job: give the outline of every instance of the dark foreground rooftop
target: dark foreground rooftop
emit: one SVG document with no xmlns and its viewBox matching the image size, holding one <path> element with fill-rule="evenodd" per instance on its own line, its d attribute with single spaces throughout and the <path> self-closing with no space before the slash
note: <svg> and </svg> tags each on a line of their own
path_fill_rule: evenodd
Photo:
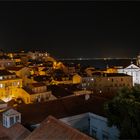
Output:
<svg viewBox="0 0 140 140">
<path fill-rule="evenodd" d="M 17 107 L 17 109 L 22 115 L 22 124 L 36 124 L 41 122 L 47 117 L 50 115 L 51 115 L 57 118 L 57 119 L 70 116 L 76 115 L 88 112 L 92 112 L 99 115 L 104 116 L 105 116 L 104 109 L 104 104 L 108 99 L 105 98 L 92 95 L 89 96 L 91 97 L 87 100 L 85 100 L 85 96 L 83 95 L 79 96 L 76 96 L 61 98 L 57 100 L 50 101 L 45 103 L 40 103 L 24 105 Z"/>
<path fill-rule="evenodd" d="M 30 131 L 28 130 L 23 126 L 19 123 L 14 124 L 12 127 L 9 128 L 6 128 L 0 124 L 0 140 L 24 140 L 30 133 Z"/>
<path fill-rule="evenodd" d="M 71 127 L 66 124 L 65 124 L 59 120 L 58 120 L 55 118 L 51 116 L 48 117 L 42 122 L 40 126 L 33 131 L 25 140 L 93 140 L 92 138 Z"/>
</svg>

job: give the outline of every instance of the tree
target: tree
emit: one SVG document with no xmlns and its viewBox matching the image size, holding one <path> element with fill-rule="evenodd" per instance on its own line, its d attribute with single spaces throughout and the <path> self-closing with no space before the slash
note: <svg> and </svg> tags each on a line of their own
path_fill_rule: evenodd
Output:
<svg viewBox="0 0 140 140">
<path fill-rule="evenodd" d="M 108 125 L 111 126 L 115 125 L 120 131 L 120 139 L 139 139 L 140 137 L 140 87 L 138 86 L 136 86 L 131 89 L 129 89 L 125 88 L 119 91 L 118 93 L 112 100 L 105 104 L 105 109 L 107 114 L 108 120 Z"/>
</svg>

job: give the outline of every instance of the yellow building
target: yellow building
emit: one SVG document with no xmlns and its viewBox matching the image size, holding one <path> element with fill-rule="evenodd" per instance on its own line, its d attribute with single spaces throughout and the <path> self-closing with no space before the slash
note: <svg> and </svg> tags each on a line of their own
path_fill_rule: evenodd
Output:
<svg viewBox="0 0 140 140">
<path fill-rule="evenodd" d="M 15 63 L 21 63 L 21 57 L 19 56 L 13 56 L 12 59 L 13 59 Z"/>
<path fill-rule="evenodd" d="M 73 84 L 80 84 L 82 80 L 82 77 L 80 75 L 76 74 L 75 74 L 72 79 L 73 79 Z"/>
<path fill-rule="evenodd" d="M 12 73 L 15 73 L 18 77 L 22 78 L 22 83 L 24 87 L 29 81 L 28 82 L 27 77 L 29 77 L 31 75 L 30 68 L 26 67 L 10 67 L 6 69 L 8 70 L 8 71 Z"/>
<path fill-rule="evenodd" d="M 12 99 L 12 98 L 16 98 L 21 97 L 22 81 L 22 79 L 18 77 L 13 73 L 10 72 L 6 70 L 0 70 L 0 99 L 1 99 L 7 102 L 8 101 Z"/>
<path fill-rule="evenodd" d="M 54 99 L 51 93 L 51 91 L 47 91 L 47 86 L 45 84 L 41 83 L 31 83 L 33 84 L 29 84 L 26 88 L 23 89 L 23 97 L 22 95 L 23 100 L 27 105 L 27 103 L 40 102 L 45 102 L 45 101 Z"/>
<path fill-rule="evenodd" d="M 125 87 L 132 88 L 133 83 L 132 80 L 132 76 L 126 75 L 127 74 L 115 73 L 93 73 L 95 74 L 91 77 L 82 77 L 82 87 L 85 89 L 90 89 L 96 92 L 102 93 L 103 92 L 109 93 L 110 91 L 110 93 L 118 91 L 120 89 Z"/>
<path fill-rule="evenodd" d="M 117 73 L 117 69 L 115 68 L 107 68 L 107 70 L 103 72 L 110 73 Z"/>
<path fill-rule="evenodd" d="M 18 67 L 14 66 L 16 67 L 11 67 L 7 68 L 8 71 L 12 73 L 14 73 L 19 77 L 23 79 L 25 76 L 29 76 L 30 74 L 30 68 L 26 67 Z"/>
</svg>

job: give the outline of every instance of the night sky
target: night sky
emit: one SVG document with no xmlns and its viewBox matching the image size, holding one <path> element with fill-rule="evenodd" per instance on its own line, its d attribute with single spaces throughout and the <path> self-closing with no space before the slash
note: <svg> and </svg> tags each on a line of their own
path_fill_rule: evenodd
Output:
<svg viewBox="0 0 140 140">
<path fill-rule="evenodd" d="M 8 51 L 23 50 L 45 50 L 54 56 L 58 58 L 87 57 L 135 57 L 140 51 L 140 2 L 99 2 L 94 1 L 92 2 L 47 2 L 0 2 L 0 49 Z"/>
</svg>

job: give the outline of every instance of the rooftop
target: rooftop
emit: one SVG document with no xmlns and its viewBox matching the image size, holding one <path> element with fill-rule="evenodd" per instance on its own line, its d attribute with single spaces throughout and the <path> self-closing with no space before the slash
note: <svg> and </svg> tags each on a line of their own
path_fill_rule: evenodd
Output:
<svg viewBox="0 0 140 140">
<path fill-rule="evenodd" d="M 68 90 L 69 89 L 64 86 L 58 85 L 52 85 L 50 86 L 49 87 L 50 91 L 51 90 L 53 95 L 58 98 L 69 96 L 73 94 L 73 93 Z"/>
<path fill-rule="evenodd" d="M 24 140 L 30 133 L 30 131 L 28 130 L 23 126 L 19 123 L 17 123 L 12 126 L 13 127 L 7 128 L 5 127 L 0 124 L 0 140 Z"/>
<path fill-rule="evenodd" d="M 22 69 L 24 67 L 10 67 L 6 69 L 13 71 L 18 71 Z"/>
<path fill-rule="evenodd" d="M 33 83 L 31 85 L 34 87 L 36 87 L 47 86 L 43 83 Z"/>
<path fill-rule="evenodd" d="M 1 57 L 0 55 L 0 59 L 10 59 L 10 57 L 6 55 L 2 55 Z"/>
<path fill-rule="evenodd" d="M 79 96 L 73 96 L 62 98 L 55 100 L 42 103 L 31 104 L 21 105 L 17 107 L 17 109 L 22 115 L 22 123 L 25 124 L 35 124 L 39 123 L 44 120 L 47 116 L 51 115 L 57 118 L 62 118 L 66 117 L 80 114 L 88 112 L 92 112 L 98 115 L 105 116 L 104 109 L 104 103 L 109 100 L 105 98 L 92 95 L 89 96 L 91 97 L 87 100 L 85 100 L 85 95 L 81 95 Z"/>
<path fill-rule="evenodd" d="M 40 75 L 38 76 L 34 76 L 34 80 L 38 82 L 43 82 L 44 81 L 51 80 L 51 77 L 49 76 L 44 75 Z"/>
<path fill-rule="evenodd" d="M 7 104 L 7 103 L 0 99 L 0 105 L 3 104 Z"/>
<path fill-rule="evenodd" d="M 91 74 L 94 76 L 98 76 L 109 77 L 122 77 L 127 76 L 131 77 L 132 76 L 122 73 L 102 73 L 99 72 Z"/>
<path fill-rule="evenodd" d="M 17 123 L 13 125 L 9 128 L 9 130 L 11 134 L 12 138 L 14 138 L 14 140 L 22 140 L 26 138 L 31 132 L 22 125 L 19 123 Z"/>
<path fill-rule="evenodd" d="M 51 116 L 48 117 L 42 122 L 40 126 L 33 131 L 26 139 L 27 140 L 35 140 L 39 139 L 44 140 L 93 140 L 92 138 L 73 128 Z"/>
<path fill-rule="evenodd" d="M 6 70 L 0 70 L 0 76 L 11 75 L 15 75 L 15 74 L 10 72 Z"/>
<path fill-rule="evenodd" d="M 9 133 L 8 135 L 8 129 L 6 128 L 0 124 L 0 140 L 12 140 L 11 136 L 10 135 Z"/>
<path fill-rule="evenodd" d="M 3 113 L 4 115 L 9 116 L 13 115 L 20 114 L 19 112 L 11 108 L 12 109 L 7 110 Z"/>
</svg>

